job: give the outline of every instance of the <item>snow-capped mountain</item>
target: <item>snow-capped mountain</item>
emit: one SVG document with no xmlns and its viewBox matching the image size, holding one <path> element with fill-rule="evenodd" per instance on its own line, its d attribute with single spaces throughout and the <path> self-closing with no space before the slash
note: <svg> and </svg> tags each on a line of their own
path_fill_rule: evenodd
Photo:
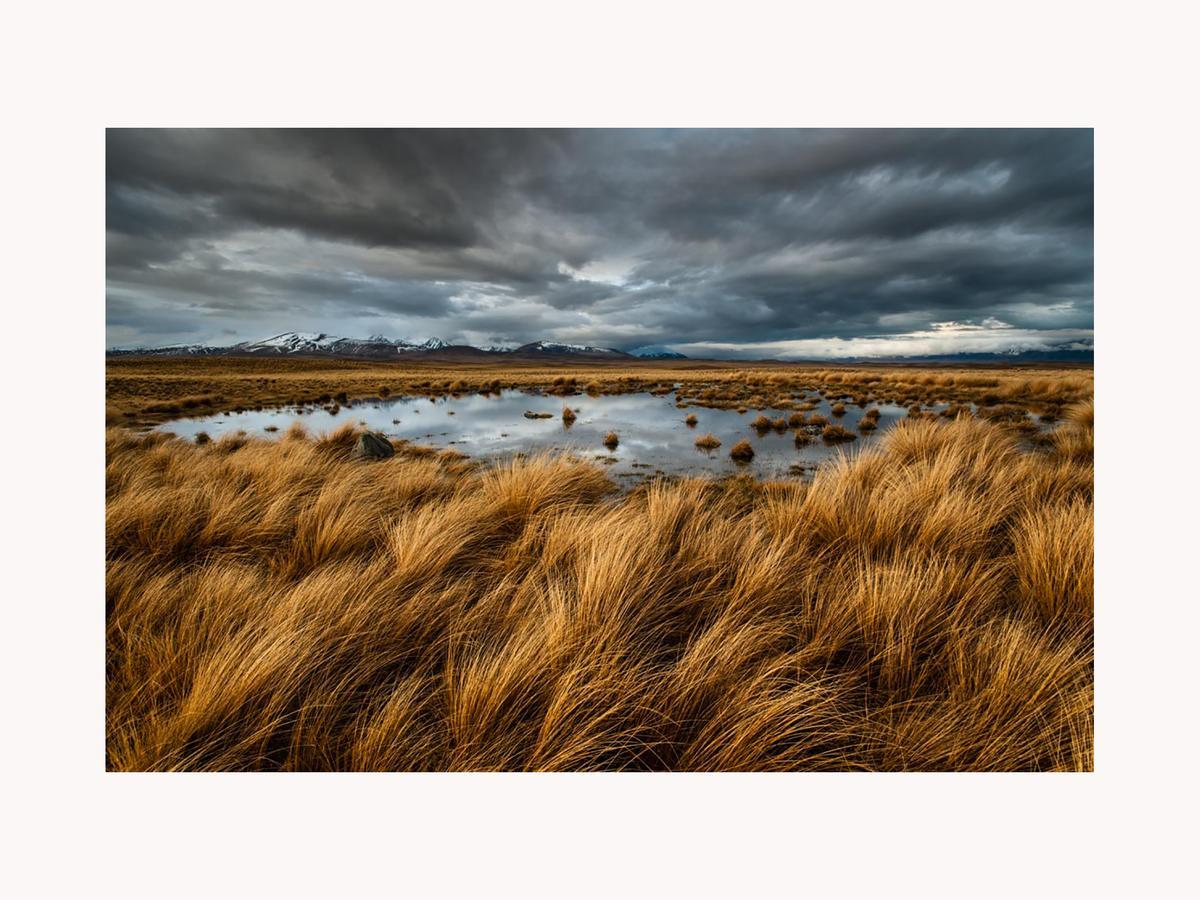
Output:
<svg viewBox="0 0 1200 900">
<path fill-rule="evenodd" d="M 548 341 L 536 341 L 517 347 L 514 353 L 528 355 L 563 355 L 610 358 L 629 358 L 631 354 L 615 349 Z"/>
<path fill-rule="evenodd" d="M 293 332 L 279 334 L 262 340 L 242 342 L 231 346 L 187 345 L 174 345 L 150 348 L 110 349 L 107 355 L 159 355 L 172 356 L 195 355 L 298 355 L 305 356 L 314 355 L 390 357 L 400 354 L 433 352 L 451 348 L 449 343 L 436 337 L 419 342 L 402 339 L 394 339 L 378 334 L 363 338 L 347 338 L 320 332 Z"/>
<path fill-rule="evenodd" d="M 686 355 L 670 350 L 665 347 L 655 345 L 638 348 L 632 351 L 632 355 L 644 359 L 688 359 Z"/>
<path fill-rule="evenodd" d="M 332 350 L 334 346 L 345 339 L 323 333 L 301 332 L 286 332 L 261 341 L 239 343 L 232 348 L 248 353 L 286 354 L 307 353 Z"/>
<path fill-rule="evenodd" d="M 108 355 L 190 355 L 329 356 L 387 358 L 399 355 L 446 352 L 459 356 L 474 354 L 509 354 L 531 356 L 569 356 L 585 358 L 632 358 L 629 354 L 617 349 L 548 341 L 536 341 L 517 347 L 493 345 L 482 348 L 451 344 L 437 336 L 419 341 L 374 334 L 364 338 L 348 338 L 321 332 L 303 332 L 289 331 L 259 341 L 247 341 L 228 346 L 188 345 L 174 345 L 167 347 L 110 350 Z"/>
<path fill-rule="evenodd" d="M 136 355 L 189 356 L 217 355 L 226 352 L 227 348 L 215 347 L 198 344 L 177 344 L 151 348 L 140 347 L 112 348 L 106 350 L 106 355 L 111 356 Z"/>
<path fill-rule="evenodd" d="M 392 339 L 379 334 L 372 335 L 364 339 L 339 337 L 322 333 L 300 332 L 287 332 L 262 341 L 240 343 L 228 349 L 233 353 L 302 355 L 321 354 L 360 356 L 389 356 L 400 353 L 439 351 L 451 345 L 437 337 L 418 343 L 402 339 Z"/>
</svg>

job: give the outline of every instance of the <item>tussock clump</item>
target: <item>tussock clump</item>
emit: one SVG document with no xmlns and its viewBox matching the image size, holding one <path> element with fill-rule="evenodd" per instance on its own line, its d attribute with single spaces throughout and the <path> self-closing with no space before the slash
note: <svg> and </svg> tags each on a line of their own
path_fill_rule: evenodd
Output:
<svg viewBox="0 0 1200 900">
<path fill-rule="evenodd" d="M 695 439 L 695 446 L 701 449 L 708 450 L 713 450 L 721 446 L 721 442 L 713 433 L 708 433 Z"/>
<path fill-rule="evenodd" d="M 605 436 L 603 440 L 604 445 L 611 450 L 615 449 L 619 444 L 619 435 L 614 431 L 610 431 Z"/>
<path fill-rule="evenodd" d="M 569 407 L 564 405 L 562 412 L 562 419 L 565 425 L 570 425 L 577 419 L 577 413 Z"/>
<path fill-rule="evenodd" d="M 685 417 L 685 424 L 689 427 L 695 427 L 698 423 L 698 417 L 694 414 L 690 414 Z"/>
<path fill-rule="evenodd" d="M 855 440 L 857 436 L 852 432 L 840 425 L 835 424 L 825 425 L 822 431 L 822 439 L 829 443 L 846 442 Z"/>
<path fill-rule="evenodd" d="M 831 405 L 831 414 L 836 417 L 840 417 L 844 416 L 846 412 L 846 408 L 844 404 L 840 402 Z"/>
<path fill-rule="evenodd" d="M 751 427 L 760 432 L 765 432 L 771 429 L 773 424 L 771 419 L 763 414 L 759 414 L 751 423 Z"/>
<path fill-rule="evenodd" d="M 1014 567 L 1018 576 L 1022 600 L 1028 603 L 1034 612 L 1053 622 L 1060 621 L 1072 629 L 1089 628 L 1092 620 L 1094 567 L 1093 556 L 1093 508 L 1089 501 L 1077 498 L 1069 502 L 1038 508 L 1021 516 L 1014 528 Z"/>
<path fill-rule="evenodd" d="M 1093 402 L 1089 401 L 1071 406 L 1064 414 L 1064 420 L 1053 432 L 1050 437 L 1051 445 L 1055 454 L 1059 457 L 1082 463 L 1090 463 L 1093 457 L 1094 432 L 1093 428 L 1094 414 Z"/>
<path fill-rule="evenodd" d="M 206 431 L 198 431 L 194 437 L 194 442 L 198 445 L 204 445 L 210 443 L 211 438 Z"/>
<path fill-rule="evenodd" d="M 1072 425 L 1081 428 L 1092 429 L 1094 425 L 1094 401 L 1090 398 L 1072 406 L 1065 411 L 1064 419 Z"/>
<path fill-rule="evenodd" d="M 748 440 L 742 439 L 733 446 L 730 451 L 730 457 L 738 462 L 748 462 L 752 460 L 755 454 L 753 447 Z"/>
<path fill-rule="evenodd" d="M 805 418 L 802 412 L 794 412 L 787 418 L 787 424 L 789 427 L 794 429 L 802 427 L 805 423 Z"/>
</svg>

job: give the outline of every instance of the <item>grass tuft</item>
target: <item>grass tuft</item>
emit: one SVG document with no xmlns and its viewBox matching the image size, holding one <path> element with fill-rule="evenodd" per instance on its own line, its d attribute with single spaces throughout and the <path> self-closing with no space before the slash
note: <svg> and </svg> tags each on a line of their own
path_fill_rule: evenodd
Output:
<svg viewBox="0 0 1200 900">
<path fill-rule="evenodd" d="M 855 440 L 857 436 L 852 432 L 840 425 L 836 424 L 830 424 L 825 426 L 822 432 L 822 439 L 828 443 L 846 442 Z"/>
<path fill-rule="evenodd" d="M 755 454 L 753 447 L 747 439 L 741 439 L 730 449 L 730 457 L 738 462 L 748 462 L 752 460 Z"/>
</svg>

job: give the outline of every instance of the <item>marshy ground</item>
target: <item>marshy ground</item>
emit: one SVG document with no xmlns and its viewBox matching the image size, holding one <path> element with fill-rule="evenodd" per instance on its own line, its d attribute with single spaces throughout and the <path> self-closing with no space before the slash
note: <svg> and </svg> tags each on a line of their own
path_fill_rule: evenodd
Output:
<svg viewBox="0 0 1200 900">
<path fill-rule="evenodd" d="M 590 440 L 589 454 L 539 453 L 495 462 L 396 438 L 396 456 L 375 463 L 352 458 L 358 419 L 334 423 L 325 406 L 364 408 L 356 377 L 369 379 L 374 402 L 398 397 L 447 422 L 442 378 L 348 367 L 342 386 L 291 359 L 219 376 L 208 360 L 178 360 L 151 391 L 151 370 L 109 363 L 110 423 L 160 424 L 166 415 L 145 411 L 203 395 L 226 399 L 188 412 L 218 413 L 261 405 L 319 405 L 322 411 L 259 436 L 230 429 L 204 442 L 126 427 L 110 427 L 107 440 L 108 764 L 111 769 L 263 769 L 1086 770 L 1092 768 L 1092 427 L 1090 370 L 734 369 L 479 373 L 489 392 L 538 390 L 551 417 L 529 425 L 571 431 L 586 427 L 588 398 L 644 393 L 656 399 L 692 457 L 728 456 L 742 442 L 760 451 L 754 417 L 796 460 L 831 427 L 855 437 L 799 478 L 759 471 L 762 453 L 727 478 L 652 478 L 625 493 L 591 456 L 626 452 L 635 436 L 618 427 L 614 451 Z M 741 420 L 740 431 L 728 438 L 705 418 L 717 410 Z M 712 431 L 719 447 L 695 448 Z M 843 416 L 821 412 L 841 402 Z"/>
</svg>

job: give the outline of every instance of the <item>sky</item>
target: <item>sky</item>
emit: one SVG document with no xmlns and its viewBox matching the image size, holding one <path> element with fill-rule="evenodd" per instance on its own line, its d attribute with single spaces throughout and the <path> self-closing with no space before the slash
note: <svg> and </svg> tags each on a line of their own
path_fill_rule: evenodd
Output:
<svg viewBox="0 0 1200 900">
<path fill-rule="evenodd" d="M 1007 351 L 1090 346 L 1093 333 L 1093 141 L 1091 129 L 905 130 L 375 130 L 109 129 L 106 136 L 106 340 L 109 348 L 195 343 L 226 345 L 294 330 L 503 346 L 543 339 L 623 349 L 663 347 L 697 357 L 809 359 Z"/>
</svg>

